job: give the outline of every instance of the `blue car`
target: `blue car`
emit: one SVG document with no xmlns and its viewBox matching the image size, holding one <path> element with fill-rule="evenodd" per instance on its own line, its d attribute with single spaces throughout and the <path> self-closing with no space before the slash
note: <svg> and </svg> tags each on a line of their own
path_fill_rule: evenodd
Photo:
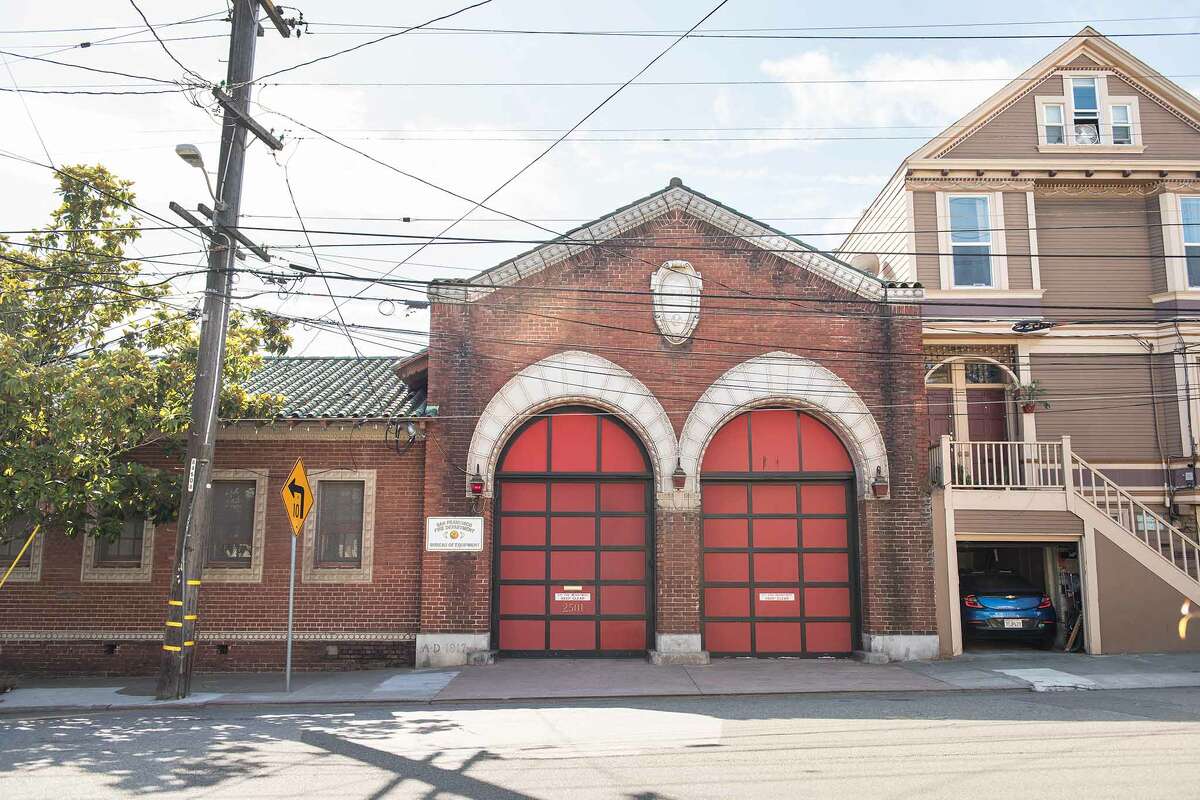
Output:
<svg viewBox="0 0 1200 800">
<path fill-rule="evenodd" d="M 962 630 L 965 638 L 1028 642 L 1049 650 L 1055 642 L 1057 630 L 1057 616 L 1050 597 L 1016 574 L 1008 571 L 964 572 L 959 579 L 961 600 Z"/>
</svg>

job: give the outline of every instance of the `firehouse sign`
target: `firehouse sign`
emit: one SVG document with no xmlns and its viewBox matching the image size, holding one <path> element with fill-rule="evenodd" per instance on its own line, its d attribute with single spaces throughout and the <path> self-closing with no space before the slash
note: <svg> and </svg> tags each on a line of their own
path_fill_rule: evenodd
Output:
<svg viewBox="0 0 1200 800">
<path fill-rule="evenodd" d="M 427 524 L 426 550 L 432 552 L 478 552 L 483 550 L 483 517 L 428 517 Z"/>
<path fill-rule="evenodd" d="M 299 536 L 306 518 L 314 503 L 313 494 L 302 459 L 298 458 L 283 484 L 281 494 L 284 506 L 295 536 Z"/>
</svg>

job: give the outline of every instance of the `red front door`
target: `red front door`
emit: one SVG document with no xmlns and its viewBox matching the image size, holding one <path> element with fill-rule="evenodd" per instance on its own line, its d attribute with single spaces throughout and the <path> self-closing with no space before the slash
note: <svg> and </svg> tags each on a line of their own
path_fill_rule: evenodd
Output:
<svg viewBox="0 0 1200 800">
<path fill-rule="evenodd" d="M 706 451 L 702 471 L 702 631 L 705 648 L 715 655 L 848 655 L 854 648 L 855 608 L 855 565 L 851 509 L 853 505 L 853 469 L 849 456 L 834 432 L 812 416 L 792 410 L 769 409 L 749 412 L 732 420 L 718 432 Z"/>
<path fill-rule="evenodd" d="M 497 649 L 510 654 L 618 655 L 643 653 L 649 648 L 651 588 L 651 534 L 649 465 L 640 445 L 629 430 L 616 419 L 590 409 L 572 407 L 534 420 L 515 434 L 502 456 L 497 483 L 497 522 L 494 607 L 494 636 Z"/>
<path fill-rule="evenodd" d="M 966 392 L 968 412 L 968 432 L 970 441 L 1004 441 L 1008 440 L 1007 427 L 1007 404 L 1005 389 L 974 389 L 968 388 Z"/>
</svg>

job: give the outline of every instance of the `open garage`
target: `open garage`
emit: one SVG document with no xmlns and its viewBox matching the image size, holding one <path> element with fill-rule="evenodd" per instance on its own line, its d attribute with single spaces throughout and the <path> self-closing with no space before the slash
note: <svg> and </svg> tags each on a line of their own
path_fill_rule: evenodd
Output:
<svg viewBox="0 0 1200 800">
<path fill-rule="evenodd" d="M 963 650 L 1037 647 L 1082 651 L 1084 647 L 1082 616 L 1083 607 L 1078 542 L 998 541 L 959 541 L 957 546 L 959 596 L 957 606 L 961 617 Z"/>
</svg>

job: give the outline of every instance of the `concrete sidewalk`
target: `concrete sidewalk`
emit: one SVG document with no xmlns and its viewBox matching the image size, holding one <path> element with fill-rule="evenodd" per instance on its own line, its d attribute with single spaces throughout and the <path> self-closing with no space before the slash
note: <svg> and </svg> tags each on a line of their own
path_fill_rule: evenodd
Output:
<svg viewBox="0 0 1200 800">
<path fill-rule="evenodd" d="M 502 660 L 495 665 L 436 670 L 384 670 L 332 673 L 300 673 L 294 676 L 292 693 L 284 693 L 279 673 L 224 673 L 196 675 L 189 699 L 163 702 L 153 700 L 153 679 L 28 678 L 19 682 L 19 688 L 0 697 L 0 715 L 132 709 L 194 708 L 215 705 L 364 704 L 559 700 L 577 698 L 750 695 L 857 692 L 1110 689 L 1200 687 L 1200 654 L 1173 654 L 1096 656 L 1028 651 L 986 651 L 949 660 L 872 665 L 849 660 L 755 659 L 718 660 L 707 666 L 654 666 L 639 660 L 576 659 L 556 660 Z"/>
</svg>

